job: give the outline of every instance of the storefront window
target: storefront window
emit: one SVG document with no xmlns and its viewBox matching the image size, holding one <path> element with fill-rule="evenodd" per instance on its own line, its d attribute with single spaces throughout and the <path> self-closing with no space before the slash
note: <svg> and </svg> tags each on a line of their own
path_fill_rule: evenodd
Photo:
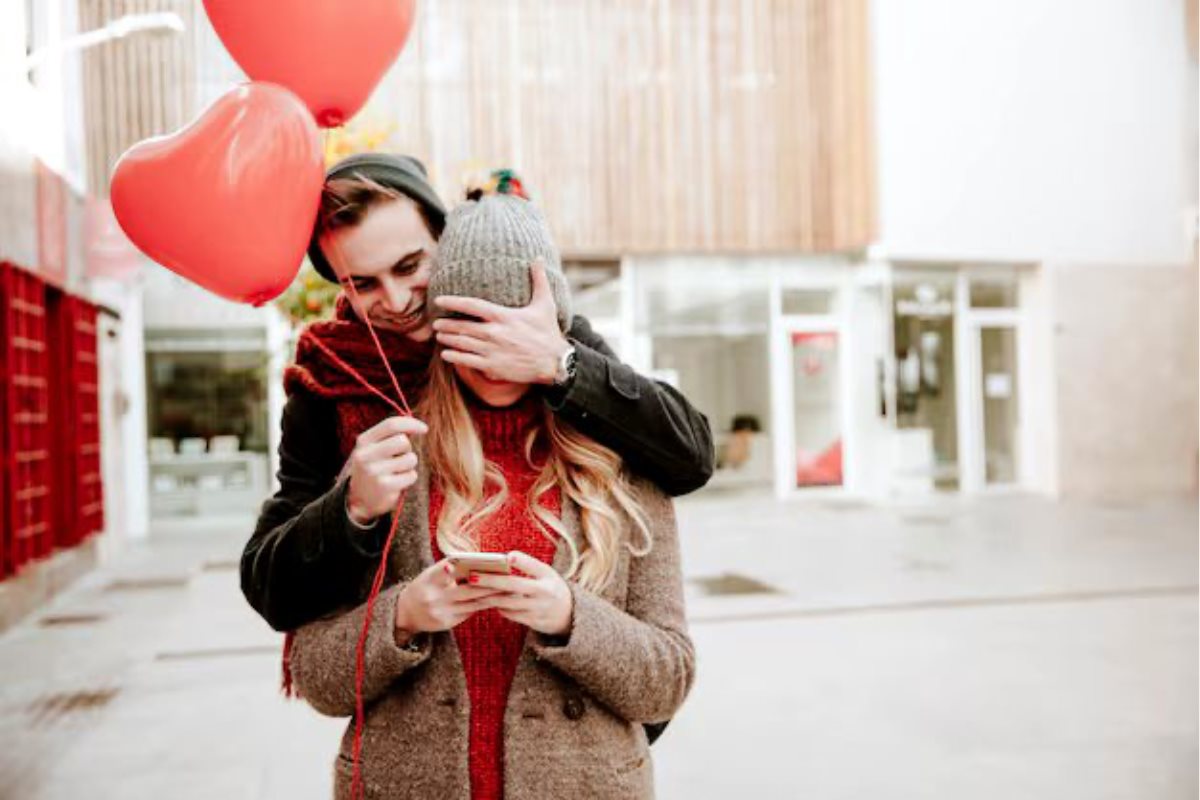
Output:
<svg viewBox="0 0 1200 800">
<path fill-rule="evenodd" d="M 826 315 L 833 312 L 835 292 L 831 289 L 794 289 L 784 288 L 781 293 L 781 310 L 784 315 Z"/>
<path fill-rule="evenodd" d="M 998 275 L 976 276 L 970 277 L 970 303 L 972 308 L 1018 308 L 1018 284 L 1015 274 L 996 274 Z"/>
<path fill-rule="evenodd" d="M 262 332 L 209 331 L 197 332 L 147 333 L 146 367 L 151 507 L 153 517 L 205 516 L 253 512 L 265 497 L 268 441 L 267 358 Z"/>
<path fill-rule="evenodd" d="M 586 316 L 593 324 L 596 320 L 618 317 L 621 312 L 621 287 L 620 280 L 621 270 L 619 261 L 611 260 L 563 260 L 563 270 L 571 290 L 575 313 Z"/>
<path fill-rule="evenodd" d="M 636 272 L 636 321 L 639 331 L 654 334 L 687 332 L 741 335 L 766 332 L 769 326 L 769 272 L 757 264 L 721 259 L 663 259 L 640 264 Z"/>
<path fill-rule="evenodd" d="M 671 259 L 638 264 L 636 268 L 636 331 L 649 340 L 652 374 L 676 386 L 709 418 L 713 429 L 718 467 L 712 486 L 770 484 L 773 474 L 770 407 L 771 385 L 768 336 L 770 315 L 768 272 L 756 264 L 716 259 Z"/>
<path fill-rule="evenodd" d="M 236 437 L 238 451 L 267 452 L 266 365 L 263 353 L 159 353 L 150 352 L 147 356 L 149 435 L 154 438 L 167 439 L 177 444 L 186 439 L 209 440 L 216 436 Z"/>
<path fill-rule="evenodd" d="M 571 290 L 574 314 L 586 317 L 591 326 L 623 360 L 628 360 L 629 342 L 624 341 L 625 324 L 623 319 L 621 265 L 618 260 L 581 259 L 569 259 L 563 261 L 563 270 Z"/>
</svg>

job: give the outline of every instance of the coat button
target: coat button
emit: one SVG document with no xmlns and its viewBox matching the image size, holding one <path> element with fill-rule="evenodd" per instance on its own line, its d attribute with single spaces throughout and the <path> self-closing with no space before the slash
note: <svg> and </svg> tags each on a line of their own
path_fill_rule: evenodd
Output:
<svg viewBox="0 0 1200 800">
<path fill-rule="evenodd" d="M 576 695 L 571 695 L 565 701 L 563 707 L 563 714 L 570 720 L 577 721 L 583 717 L 585 712 L 585 706 L 582 698 Z"/>
</svg>

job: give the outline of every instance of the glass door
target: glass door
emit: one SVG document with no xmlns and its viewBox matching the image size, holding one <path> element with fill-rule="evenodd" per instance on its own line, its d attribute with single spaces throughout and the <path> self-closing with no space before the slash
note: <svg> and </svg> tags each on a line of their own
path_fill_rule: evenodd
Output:
<svg viewBox="0 0 1200 800">
<path fill-rule="evenodd" d="M 956 339 L 957 277 L 953 272 L 924 272 L 897 268 L 893 291 L 894 319 L 896 430 L 892 456 L 894 485 L 905 486 L 904 491 L 958 490 L 960 486 L 960 453 L 957 343 Z"/>
<path fill-rule="evenodd" d="M 1014 485 L 1018 479 L 1018 425 L 1017 332 L 1014 326 L 983 326 L 979 329 L 980 381 L 982 404 L 982 433 L 985 485 Z"/>
<path fill-rule="evenodd" d="M 1014 269 L 993 265 L 964 270 L 963 281 L 970 286 L 962 292 L 969 299 L 964 330 L 969 336 L 963 386 L 964 397 L 969 399 L 964 405 L 967 475 L 966 488 L 972 491 L 1018 486 L 1022 481 L 1022 439 L 1020 426 L 1021 386 L 1019 365 L 1021 340 L 1020 280 Z"/>
<path fill-rule="evenodd" d="M 840 352 L 838 335 L 834 332 L 792 332 L 790 336 L 791 347 L 794 454 L 794 484 L 795 488 L 842 486 L 844 481 L 843 462 L 843 428 L 840 381 Z"/>
</svg>

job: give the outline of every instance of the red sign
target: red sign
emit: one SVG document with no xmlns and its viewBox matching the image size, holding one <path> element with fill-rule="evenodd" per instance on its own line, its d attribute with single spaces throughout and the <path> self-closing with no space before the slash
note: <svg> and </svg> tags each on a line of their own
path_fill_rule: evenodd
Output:
<svg viewBox="0 0 1200 800">
<path fill-rule="evenodd" d="M 38 159 L 36 165 L 38 252 L 37 270 L 59 284 L 65 282 L 67 275 L 67 189 L 62 178 Z"/>
<path fill-rule="evenodd" d="M 111 204 L 107 198 L 88 197 L 87 203 L 85 231 L 86 249 L 86 270 L 89 277 L 114 279 L 120 281 L 131 279 L 136 275 L 142 263 L 142 255 L 128 239 L 117 222 Z"/>
</svg>

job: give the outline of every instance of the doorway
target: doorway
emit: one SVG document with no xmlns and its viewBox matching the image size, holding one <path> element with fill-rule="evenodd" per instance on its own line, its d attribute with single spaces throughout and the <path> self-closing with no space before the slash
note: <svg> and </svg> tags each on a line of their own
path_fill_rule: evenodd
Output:
<svg viewBox="0 0 1200 800">
<path fill-rule="evenodd" d="M 895 416 L 895 441 L 893 449 L 893 488 L 912 491 L 978 491 L 1021 484 L 1019 346 L 1021 331 L 1018 272 L 1014 267 L 988 266 L 942 268 L 896 267 L 893 273 L 893 336 Z"/>
<path fill-rule="evenodd" d="M 894 452 L 897 480 L 927 490 L 957 490 L 960 485 L 960 446 L 958 424 L 959 404 L 955 314 L 956 282 L 954 272 L 926 273 L 897 270 L 893 292 L 896 424 L 897 436 Z"/>
</svg>

